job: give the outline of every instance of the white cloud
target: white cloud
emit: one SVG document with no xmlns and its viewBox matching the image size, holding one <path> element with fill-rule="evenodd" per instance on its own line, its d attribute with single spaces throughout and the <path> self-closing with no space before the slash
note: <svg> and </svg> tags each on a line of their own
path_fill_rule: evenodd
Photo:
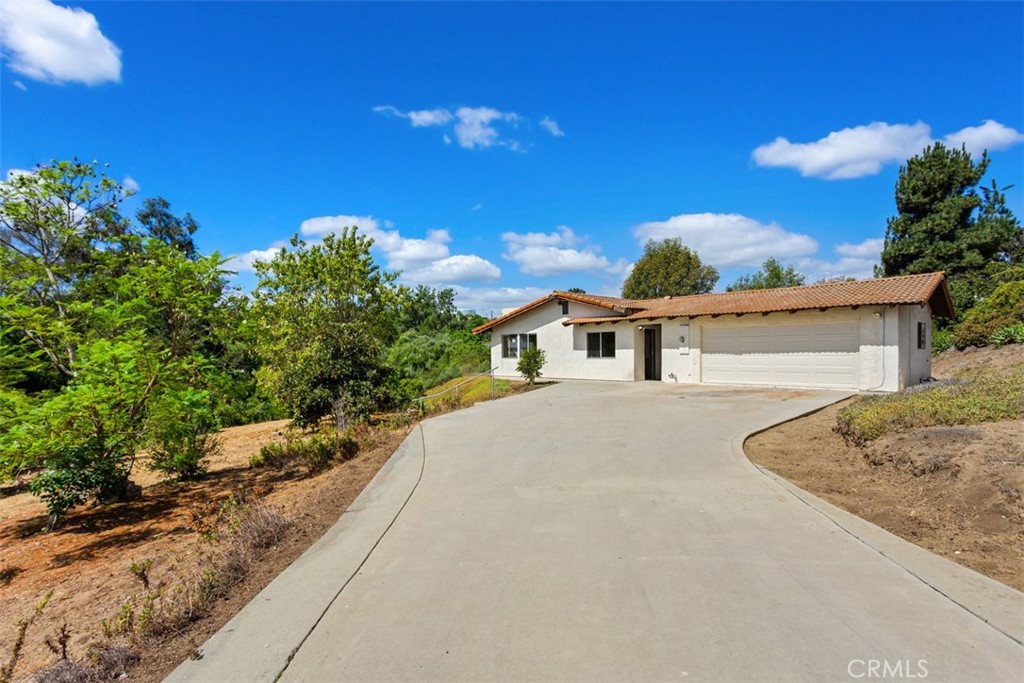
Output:
<svg viewBox="0 0 1024 683">
<path fill-rule="evenodd" d="M 421 127 L 440 126 L 449 123 L 453 118 L 452 114 L 448 110 L 441 108 L 426 110 L 415 110 L 403 112 L 390 105 L 381 105 L 372 108 L 374 112 L 381 113 L 387 113 L 402 118 L 409 119 L 413 127 Z"/>
<path fill-rule="evenodd" d="M 684 245 L 697 252 L 703 262 L 719 267 L 759 266 L 768 258 L 788 259 L 813 254 L 818 248 L 817 242 L 807 235 L 788 232 L 775 222 L 765 224 L 751 218 L 737 214 L 700 213 L 677 215 L 666 220 L 642 223 L 635 228 L 634 235 L 643 243 L 650 239 L 658 240 L 675 237 L 681 238 Z"/>
<path fill-rule="evenodd" d="M 327 234 L 341 232 L 343 228 L 355 226 L 362 232 L 371 236 L 378 231 L 380 222 L 371 216 L 343 215 L 317 217 L 305 220 L 300 225 L 300 232 L 303 236 L 312 237 L 322 237 Z"/>
<path fill-rule="evenodd" d="M 12 83 L 17 88 L 23 91 L 27 91 L 27 88 L 23 82 L 19 80 L 15 79 Z"/>
<path fill-rule="evenodd" d="M 479 314 L 489 317 L 500 315 L 503 310 L 518 307 L 551 293 L 551 289 L 544 289 L 537 287 L 515 288 L 506 287 L 498 288 L 474 288 L 457 285 L 453 287 L 456 293 L 456 303 L 459 309 L 466 311 L 474 311 Z"/>
<path fill-rule="evenodd" d="M 442 136 L 442 140 L 449 146 L 454 140 L 463 149 L 482 149 L 496 146 L 505 147 L 514 151 L 520 151 L 523 146 L 521 142 L 503 135 L 498 126 L 516 126 L 521 118 L 517 113 L 501 111 L 491 107 L 460 107 L 454 113 L 444 108 L 402 111 L 391 105 L 381 105 L 371 108 L 375 112 L 409 120 L 413 127 L 429 127 L 436 126 L 445 127 L 453 123 L 450 136 L 446 131 Z M 557 129 L 557 124 L 545 118 L 551 124 Z M 548 124 L 541 122 L 545 127 L 551 130 Z M 561 132 L 552 131 L 556 136 Z"/>
<path fill-rule="evenodd" d="M 931 141 L 931 131 L 929 126 L 921 122 L 911 125 L 875 122 L 865 126 L 859 126 L 829 133 L 826 137 L 812 143 L 793 143 L 781 136 L 769 144 L 758 146 L 752 153 L 756 163 L 761 166 L 796 168 L 804 176 L 822 177 L 826 179 L 849 179 L 878 173 L 884 164 L 904 161 L 923 150 Z"/>
<path fill-rule="evenodd" d="M 564 132 L 559 127 L 556 121 L 546 116 L 540 121 L 540 125 L 549 131 L 553 136 L 560 137 L 564 136 Z"/>
<path fill-rule="evenodd" d="M 758 166 L 795 168 L 805 177 L 819 177 L 830 180 L 848 179 L 877 174 L 884 165 L 904 162 L 934 142 L 930 126 L 920 121 L 911 125 L 874 122 L 870 124 L 835 131 L 814 142 L 794 143 L 782 137 L 756 148 L 751 154 Z M 982 125 L 963 129 L 945 136 L 942 140 L 947 146 L 960 147 L 963 143 L 973 155 L 979 155 L 983 149 L 1001 150 L 1024 141 L 1024 135 L 993 120 L 986 120 Z"/>
<path fill-rule="evenodd" d="M 796 260 L 796 268 L 805 275 L 808 285 L 825 278 L 845 276 L 861 279 L 873 277 L 874 266 L 880 262 L 880 257 L 884 242 L 884 238 L 872 238 L 856 244 L 844 243 L 835 246 L 834 251 L 839 258 L 832 261 L 811 257 Z"/>
<path fill-rule="evenodd" d="M 137 194 L 140 190 L 140 185 L 135 179 L 130 176 L 126 176 L 121 183 L 126 192 L 130 194 Z"/>
<path fill-rule="evenodd" d="M 620 272 L 628 266 L 624 261 L 613 263 L 599 253 L 599 248 L 592 246 L 585 246 L 577 249 L 578 238 L 569 226 L 559 226 L 553 233 L 526 233 L 504 232 L 501 237 L 506 244 L 505 258 L 516 263 L 521 272 L 532 275 L 541 276 L 590 271 Z"/>
<path fill-rule="evenodd" d="M 19 176 L 34 174 L 34 170 L 26 169 L 12 168 L 7 171 L 6 180 L 9 181 Z"/>
<path fill-rule="evenodd" d="M 373 249 L 383 256 L 389 270 L 402 272 L 402 280 L 414 284 L 442 284 L 459 282 L 496 280 L 502 272 L 496 265 L 478 256 L 469 254 L 451 254 L 448 245 L 452 239 L 448 229 L 429 230 L 424 238 L 407 237 L 393 227 L 390 221 L 380 221 L 372 216 L 342 215 L 314 217 L 301 222 L 299 231 L 303 237 L 318 241 L 328 234 L 339 233 L 345 228 L 355 226 L 360 233 L 374 240 Z M 272 257 L 283 243 L 267 250 L 256 250 L 233 257 L 229 263 L 235 270 L 252 270 L 252 262 L 259 258 Z"/>
<path fill-rule="evenodd" d="M 10 67 L 14 72 L 35 80 L 55 84 L 74 82 L 95 85 L 108 81 L 119 82 L 121 75 L 121 50 L 101 32 L 95 16 L 80 8 L 69 8 L 56 5 L 48 0 L 14 0 L 4 2 L 0 17 L 0 44 Z"/>
<path fill-rule="evenodd" d="M 223 267 L 227 270 L 240 273 L 245 272 L 255 272 L 254 265 L 256 261 L 271 261 L 285 244 L 276 242 L 276 246 L 261 250 L 251 250 L 247 252 L 230 257 L 225 263 Z"/>
<path fill-rule="evenodd" d="M 1003 150 L 1024 141 L 1024 135 L 1017 131 L 993 120 L 985 120 L 981 126 L 967 127 L 945 136 L 942 141 L 948 146 L 958 148 L 964 145 L 971 154 L 976 157 L 986 150 L 993 151 Z"/>
<path fill-rule="evenodd" d="M 513 123 L 518 120 L 518 115 L 513 112 L 502 112 L 489 107 L 460 107 L 456 112 L 457 121 L 454 128 L 456 138 L 460 146 L 465 149 L 485 148 L 497 145 L 508 146 L 513 149 L 519 149 L 519 142 L 512 140 L 502 140 L 497 130 L 492 124 L 497 121 L 509 122 Z"/>
<path fill-rule="evenodd" d="M 489 281 L 498 280 L 501 275 L 501 271 L 496 265 L 485 259 L 476 255 L 453 255 L 432 262 L 423 267 L 403 273 L 403 280 L 418 284 L 449 284 L 476 281 Z"/>
</svg>

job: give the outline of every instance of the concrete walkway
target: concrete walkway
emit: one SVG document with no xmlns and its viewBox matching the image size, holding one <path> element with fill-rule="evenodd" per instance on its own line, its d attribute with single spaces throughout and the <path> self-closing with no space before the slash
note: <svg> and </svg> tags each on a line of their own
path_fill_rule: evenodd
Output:
<svg viewBox="0 0 1024 683">
<path fill-rule="evenodd" d="M 1024 594 L 914 547 L 763 472 L 744 459 L 740 446 L 749 433 L 841 399 L 842 393 L 689 387 L 645 383 L 565 383 L 429 420 L 414 432 L 336 527 L 201 648 L 203 658 L 183 664 L 168 681 L 800 681 L 925 678 L 929 681 L 1016 681 L 1024 674 Z"/>
</svg>

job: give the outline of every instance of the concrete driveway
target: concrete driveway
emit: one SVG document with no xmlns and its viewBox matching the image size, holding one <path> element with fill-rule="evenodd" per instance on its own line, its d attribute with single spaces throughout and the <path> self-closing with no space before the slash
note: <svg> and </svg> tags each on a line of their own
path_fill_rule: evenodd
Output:
<svg viewBox="0 0 1024 683">
<path fill-rule="evenodd" d="M 182 664 L 169 681 L 741 681 L 828 681 L 917 678 L 932 681 L 1012 681 L 1024 674 L 1024 595 L 891 536 L 769 476 L 743 458 L 740 446 L 746 434 L 834 402 L 843 393 L 690 387 L 655 384 L 569 382 L 429 420 L 415 431 L 336 527 L 202 648 L 202 658 Z"/>
</svg>

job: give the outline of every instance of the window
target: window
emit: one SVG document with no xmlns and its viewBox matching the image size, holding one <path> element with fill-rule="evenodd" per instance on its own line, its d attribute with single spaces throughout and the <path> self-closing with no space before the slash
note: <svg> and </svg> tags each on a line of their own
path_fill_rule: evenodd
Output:
<svg viewBox="0 0 1024 683">
<path fill-rule="evenodd" d="M 917 327 L 917 349 L 927 349 L 927 333 L 926 324 L 922 322 L 918 322 Z"/>
<path fill-rule="evenodd" d="M 502 358 L 515 358 L 519 357 L 519 353 L 529 348 L 537 348 L 537 338 L 536 334 L 514 334 L 510 335 L 502 335 Z"/>
<path fill-rule="evenodd" d="M 615 356 L 615 332 L 595 332 L 587 334 L 587 358 L 602 358 Z"/>
<path fill-rule="evenodd" d="M 566 300 L 559 300 L 558 302 L 561 307 L 561 311 L 562 315 L 569 315 L 569 302 Z"/>
</svg>

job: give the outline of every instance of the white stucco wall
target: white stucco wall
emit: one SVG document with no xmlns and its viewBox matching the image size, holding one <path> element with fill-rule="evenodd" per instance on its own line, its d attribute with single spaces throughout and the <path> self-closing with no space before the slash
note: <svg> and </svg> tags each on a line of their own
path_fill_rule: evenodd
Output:
<svg viewBox="0 0 1024 683">
<path fill-rule="evenodd" d="M 562 314 L 560 305 L 555 299 L 491 329 L 491 366 L 497 368 L 496 377 L 521 378 L 516 369 L 518 358 L 502 358 L 501 336 L 511 334 L 537 334 L 537 346 L 544 351 L 546 359 L 542 372 L 542 378 L 554 379 L 632 380 L 634 376 L 634 363 L 635 325 L 624 323 L 566 326 L 562 322 L 571 317 L 603 317 L 613 313 L 607 309 L 570 301 L 568 315 Z M 587 358 L 586 336 L 588 332 L 601 332 L 616 331 L 616 355 L 612 358 Z"/>
<path fill-rule="evenodd" d="M 492 365 L 500 377 L 519 378 L 515 368 L 518 359 L 501 358 L 501 334 L 537 333 L 539 347 L 547 353 L 543 377 L 553 379 L 643 380 L 644 376 L 643 335 L 640 326 L 660 326 L 661 354 L 661 381 L 669 383 L 700 383 L 703 332 L 712 328 L 751 326 L 777 326 L 817 323 L 854 322 L 859 330 L 857 388 L 866 391 L 898 391 L 931 375 L 931 314 L 929 308 L 915 305 L 894 307 L 881 306 L 841 309 L 733 316 L 663 319 L 630 323 L 610 323 L 566 326 L 562 324 L 567 317 L 595 317 L 608 315 L 607 309 L 569 301 L 569 315 L 563 316 L 558 302 L 552 301 L 493 328 L 491 344 Z M 616 331 L 616 356 L 612 358 L 586 358 L 586 333 Z M 925 323 L 927 332 L 926 349 L 916 349 L 917 322 Z"/>
<path fill-rule="evenodd" d="M 908 343 L 911 353 L 910 374 L 908 380 L 908 387 L 918 384 L 923 380 L 931 377 L 931 349 L 932 335 L 931 312 L 928 306 L 909 306 L 911 321 Z M 919 322 L 924 324 L 925 336 L 924 349 L 917 349 L 917 326 Z"/>
<path fill-rule="evenodd" d="M 896 391 L 919 382 L 930 375 L 930 310 L 922 306 L 878 307 L 851 309 L 831 309 L 827 311 L 802 311 L 795 313 L 750 314 L 742 316 L 700 317 L 695 319 L 657 320 L 651 322 L 662 325 L 663 363 L 662 382 L 700 383 L 703 334 L 709 328 L 819 323 L 856 322 L 859 330 L 859 365 L 857 375 L 858 389 L 870 391 Z M 916 322 L 924 322 L 928 330 L 927 349 L 916 349 Z M 681 335 L 686 342 L 680 342 Z"/>
</svg>

